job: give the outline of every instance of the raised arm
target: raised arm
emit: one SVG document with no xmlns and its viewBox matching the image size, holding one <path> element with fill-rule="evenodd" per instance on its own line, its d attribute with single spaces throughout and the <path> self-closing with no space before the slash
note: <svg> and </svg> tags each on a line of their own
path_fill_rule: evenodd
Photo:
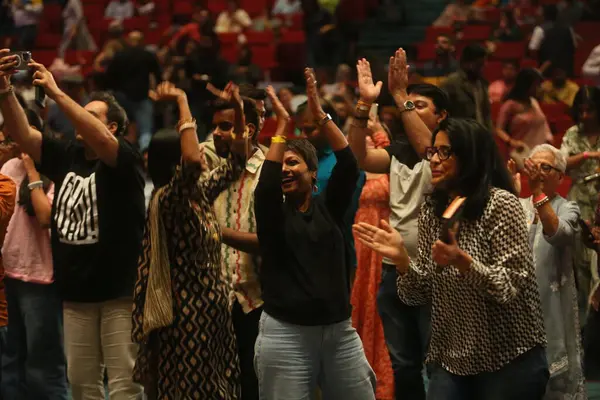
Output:
<svg viewBox="0 0 600 400">
<path fill-rule="evenodd" d="M 14 140 L 20 147 L 22 151 L 27 153 L 32 157 L 35 162 L 39 163 L 41 159 L 41 151 L 42 137 L 41 133 L 30 128 L 27 118 L 23 109 L 15 96 L 13 88 L 10 83 L 10 75 L 14 73 L 14 69 L 17 64 L 17 60 L 16 56 L 8 56 L 10 50 L 3 48 L 0 52 L 0 110 L 4 118 L 4 132 Z"/>
<path fill-rule="evenodd" d="M 385 173 L 389 172 L 391 158 L 388 152 L 383 149 L 367 149 L 365 139 L 367 134 L 369 134 L 368 121 L 371 107 L 378 97 L 382 86 L 382 82 L 373 83 L 372 73 L 369 62 L 363 58 L 357 64 L 358 81 L 360 98 L 356 108 L 355 117 L 350 127 L 348 138 L 350 146 L 357 160 L 359 166 L 367 172 L 378 173 Z"/>
<path fill-rule="evenodd" d="M 222 138 L 229 143 L 230 151 L 227 161 L 211 171 L 209 176 L 200 180 L 199 186 L 207 197 L 210 203 L 213 203 L 219 195 L 222 192 L 234 181 L 238 179 L 244 167 L 249 151 L 249 133 L 246 129 L 243 101 L 239 93 L 239 87 L 230 82 L 225 89 L 223 93 L 223 98 L 232 103 L 235 112 L 233 133 L 228 137 Z"/>
<path fill-rule="evenodd" d="M 112 167 L 116 167 L 119 150 L 119 144 L 115 135 L 105 123 L 91 113 L 87 111 L 62 91 L 58 87 L 52 75 L 44 65 L 33 62 L 28 65 L 35 71 L 33 75 L 33 85 L 43 87 L 47 96 L 56 102 L 56 103 L 73 125 L 78 134 L 80 134 L 85 142 L 94 152 L 103 163 Z"/>
<path fill-rule="evenodd" d="M 395 54 L 390 59 L 389 65 L 388 84 L 390 92 L 400 112 L 401 119 L 407 136 L 410 143 L 420 157 L 424 156 L 426 147 L 431 145 L 431 141 L 432 133 L 415 111 L 406 111 L 405 103 L 408 99 L 408 95 L 407 91 L 409 66 L 407 65 L 406 52 L 402 49 L 398 49 Z"/>
<path fill-rule="evenodd" d="M 337 160 L 328 182 L 328 186 L 325 192 L 325 200 L 330 213 L 336 219 L 341 220 L 352 201 L 354 193 L 360 173 L 357 161 L 352 152 L 344 135 L 333 121 L 328 117 L 321 107 L 315 74 L 311 68 L 305 68 L 305 74 L 307 89 L 307 99 L 308 107 L 315 118 L 320 130 L 320 134 L 324 135 L 329 145 L 334 152 Z"/>
<path fill-rule="evenodd" d="M 29 187 L 32 205 L 37 219 L 42 228 L 49 228 L 51 221 L 51 199 L 53 195 L 53 186 L 50 190 L 48 194 L 45 193 L 41 177 L 35 166 L 33 160 L 26 154 L 22 154 L 22 159 L 28 178 L 30 187 Z"/>
</svg>

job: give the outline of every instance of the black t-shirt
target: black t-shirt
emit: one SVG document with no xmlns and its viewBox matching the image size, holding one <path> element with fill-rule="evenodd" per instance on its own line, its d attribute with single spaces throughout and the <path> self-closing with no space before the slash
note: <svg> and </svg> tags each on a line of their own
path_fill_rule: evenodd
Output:
<svg viewBox="0 0 600 400">
<path fill-rule="evenodd" d="M 359 175 L 358 164 L 350 149 L 346 148 L 336 152 L 337 162 L 332 172 L 327 188 L 323 193 L 313 197 L 312 203 L 306 212 L 300 212 L 291 204 L 283 201 L 283 194 L 281 186 L 282 172 L 281 163 L 265 160 L 255 194 L 255 213 L 262 260 L 260 278 L 265 312 L 277 319 L 299 325 L 312 326 L 336 323 L 350 317 L 350 265 L 347 261 L 346 248 L 342 232 L 346 211 L 350 205 Z"/>
<path fill-rule="evenodd" d="M 66 301 L 83 302 L 99 302 L 132 296 L 142 239 L 145 214 L 144 185 L 142 170 L 142 157 L 134 147 L 123 139 L 119 139 L 119 152 L 115 169 L 97 160 L 86 160 L 84 153 L 84 147 L 77 142 L 60 140 L 44 136 L 42 143 L 40 172 L 49 177 L 55 184 L 55 195 L 52 207 L 51 237 L 55 278 L 62 299 Z"/>
</svg>

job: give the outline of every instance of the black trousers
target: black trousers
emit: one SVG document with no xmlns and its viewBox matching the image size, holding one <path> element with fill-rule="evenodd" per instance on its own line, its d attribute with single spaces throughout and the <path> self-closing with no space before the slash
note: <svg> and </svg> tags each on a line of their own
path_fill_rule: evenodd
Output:
<svg viewBox="0 0 600 400">
<path fill-rule="evenodd" d="M 232 311 L 232 318 L 237 341 L 239 361 L 241 372 L 241 383 L 242 395 L 241 400 L 259 400 L 259 389 L 257 377 L 254 368 L 254 348 L 259 329 L 259 322 L 262 312 L 262 308 L 256 309 L 247 314 L 245 314 L 240 304 L 236 301 L 233 306 Z"/>
</svg>

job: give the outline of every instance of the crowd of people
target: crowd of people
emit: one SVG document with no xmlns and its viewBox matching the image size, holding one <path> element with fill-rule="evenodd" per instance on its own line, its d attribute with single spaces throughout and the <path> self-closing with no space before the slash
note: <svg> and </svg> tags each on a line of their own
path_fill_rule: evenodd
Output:
<svg viewBox="0 0 600 400">
<path fill-rule="evenodd" d="M 504 63 L 501 80 L 488 84 L 483 75 L 493 42 L 519 37 L 519 18 L 506 14 L 487 45 L 467 44 L 456 59 L 453 36 L 436 37 L 436 60 L 413 69 L 403 48 L 390 56 L 386 81 L 378 81 L 369 61 L 359 58 L 355 70 L 341 64 L 332 83 L 310 68 L 304 70 L 305 92 L 260 87 L 245 52 L 231 69 L 219 59 L 217 28 L 205 9 L 195 8 L 190 24 L 180 26 L 159 49 L 147 49 L 141 31 L 125 34 L 117 21 L 94 63 L 93 91 L 86 91 L 80 69 L 56 62 L 49 66 L 30 60 L 27 71 L 17 71 L 18 57 L 8 49 L 0 49 L 0 273 L 0 398 L 11 399 L 289 399 L 544 400 L 593 398 L 594 382 L 600 380 L 600 292 L 599 279 L 600 208 L 597 184 L 600 158 L 600 88 L 573 82 L 572 62 L 551 51 L 550 40 L 569 48 L 572 20 L 559 22 L 556 7 L 548 9 L 529 47 L 538 58 L 540 68 L 521 68 L 517 60 Z M 542 109 L 548 103 L 570 108 L 573 125 L 557 140 Z M 242 50 L 247 17 L 234 1 L 216 23 L 238 34 Z M 135 7 L 130 1 L 112 1 L 105 14 L 119 21 L 137 13 L 154 14 L 151 0 Z M 477 18 L 476 9 L 459 1 L 442 16 L 457 23 Z M 600 78 L 593 51 L 584 67 L 588 77 Z M 274 7 L 296 13 L 300 2 L 281 0 Z M 45 109 L 39 110 L 35 92 L 41 87 L 47 97 Z M 267 142 L 260 140 L 269 123 L 273 130 Z M 567 194 L 561 192 L 566 177 L 573 179 Z M 464 19 L 451 16 L 463 9 Z"/>
</svg>

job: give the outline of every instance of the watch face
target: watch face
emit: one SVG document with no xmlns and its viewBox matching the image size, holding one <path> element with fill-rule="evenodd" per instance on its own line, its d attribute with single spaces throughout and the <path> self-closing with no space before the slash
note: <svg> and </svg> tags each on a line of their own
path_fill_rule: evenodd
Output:
<svg viewBox="0 0 600 400">
<path fill-rule="evenodd" d="M 405 110 L 411 110 L 415 109 L 415 105 L 412 101 L 408 100 L 404 103 Z"/>
</svg>

